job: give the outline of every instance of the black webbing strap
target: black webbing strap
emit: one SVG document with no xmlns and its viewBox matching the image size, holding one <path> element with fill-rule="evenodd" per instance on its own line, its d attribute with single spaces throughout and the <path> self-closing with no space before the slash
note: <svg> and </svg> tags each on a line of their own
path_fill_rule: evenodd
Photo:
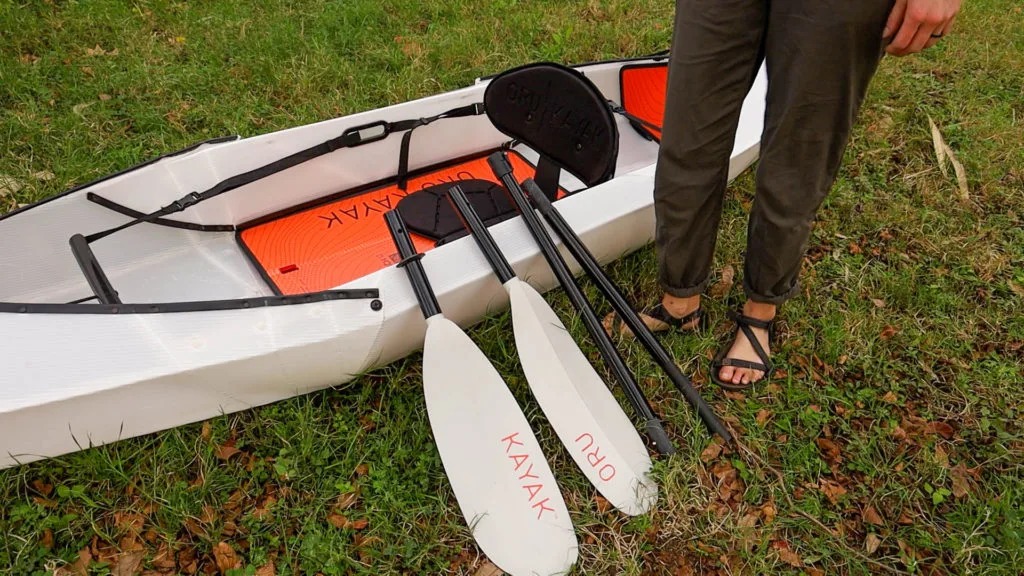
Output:
<svg viewBox="0 0 1024 576">
<path fill-rule="evenodd" d="M 624 107 L 608 99 L 608 104 L 612 112 L 619 114 L 626 118 L 635 129 L 645 138 L 656 142 L 660 142 L 659 138 L 647 130 L 643 130 L 642 127 L 659 133 L 662 131 L 662 127 L 645 120 L 626 111 Z"/>
<path fill-rule="evenodd" d="M 324 155 L 343 148 L 351 148 L 378 141 L 396 132 L 407 131 L 403 138 L 399 172 L 399 176 L 402 181 L 406 180 L 408 168 L 408 142 L 412 130 L 440 119 L 483 114 L 483 104 L 477 103 L 452 109 L 432 117 L 392 122 L 379 121 L 347 129 L 340 136 L 282 158 L 259 168 L 225 179 L 204 192 L 192 192 L 154 212 L 140 216 L 128 222 L 111 229 L 95 233 L 85 237 L 87 242 L 92 242 L 143 222 L 148 222 L 183 211 L 196 204 Z"/>
<path fill-rule="evenodd" d="M 412 134 L 416 128 L 427 125 L 441 119 L 480 115 L 484 113 L 483 103 L 475 103 L 467 106 L 455 108 L 434 116 L 410 120 L 394 122 L 390 124 L 392 132 L 405 131 L 401 144 L 397 176 L 397 185 L 403 192 L 407 189 L 409 156 Z"/>
<path fill-rule="evenodd" d="M 548 158 L 542 155 L 538 162 L 534 181 L 545 194 L 549 200 L 554 201 L 557 199 L 561 169 Z"/>
</svg>

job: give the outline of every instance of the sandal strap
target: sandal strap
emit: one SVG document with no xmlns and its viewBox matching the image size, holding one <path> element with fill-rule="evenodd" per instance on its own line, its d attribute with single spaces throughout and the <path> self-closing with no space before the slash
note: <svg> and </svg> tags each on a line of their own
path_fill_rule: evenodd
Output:
<svg viewBox="0 0 1024 576">
<path fill-rule="evenodd" d="M 729 318 L 741 326 L 745 325 L 767 330 L 770 330 L 775 320 L 764 320 L 744 315 L 741 312 L 731 311 L 728 314 Z"/>
<path fill-rule="evenodd" d="M 757 355 L 766 367 L 771 364 L 770 357 L 764 349 L 750 326 L 739 322 L 738 321 L 737 325 L 749 342 Z"/>
<path fill-rule="evenodd" d="M 699 307 L 692 312 L 680 318 L 673 316 L 668 312 L 662 303 L 660 303 L 645 314 L 652 318 L 664 323 L 674 328 L 678 328 L 701 317 L 703 313 L 701 308 Z"/>
<path fill-rule="evenodd" d="M 719 368 L 726 366 L 729 366 L 759 371 L 767 373 L 771 370 L 771 365 L 766 365 L 761 363 L 732 358 L 725 358 L 717 362 Z"/>
</svg>

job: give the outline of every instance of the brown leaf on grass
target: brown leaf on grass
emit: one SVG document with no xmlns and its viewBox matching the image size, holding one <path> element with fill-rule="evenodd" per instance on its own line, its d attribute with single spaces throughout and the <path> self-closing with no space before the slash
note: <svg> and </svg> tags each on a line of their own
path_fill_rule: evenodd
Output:
<svg viewBox="0 0 1024 576">
<path fill-rule="evenodd" d="M 0 197 L 15 193 L 22 189 L 24 185 L 22 182 L 10 176 L 0 174 Z"/>
<path fill-rule="evenodd" d="M 595 495 L 594 498 L 596 509 L 603 514 L 609 512 L 611 509 L 611 503 L 606 499 L 599 495 Z"/>
<path fill-rule="evenodd" d="M 898 524 L 906 526 L 913 525 L 915 521 L 911 518 L 906 510 L 903 510 L 897 520 Z"/>
<path fill-rule="evenodd" d="M 711 288 L 710 293 L 712 297 L 720 298 L 726 295 L 733 285 L 735 277 L 735 269 L 731 264 L 727 264 L 722 268 L 720 280 Z"/>
<path fill-rule="evenodd" d="M 227 573 L 230 569 L 240 568 L 242 564 L 235 551 L 228 543 L 221 541 L 213 548 L 213 553 L 217 567 L 222 574 Z"/>
<path fill-rule="evenodd" d="M 48 497 L 52 492 L 54 488 L 52 484 L 46 483 L 39 479 L 32 481 L 31 486 L 44 497 Z"/>
<path fill-rule="evenodd" d="M 201 430 L 201 437 L 205 440 L 209 440 L 211 436 L 211 426 L 209 420 L 203 423 Z"/>
<path fill-rule="evenodd" d="M 943 176 L 948 176 L 948 171 L 946 165 L 946 144 L 937 126 L 929 115 L 928 119 L 930 127 L 933 142 L 933 146 L 939 168 Z"/>
<path fill-rule="evenodd" d="M 787 542 L 783 540 L 776 540 L 771 542 L 771 547 L 776 550 L 780 559 L 787 564 L 794 567 L 802 567 L 803 563 L 801 558 L 796 552 L 792 550 Z"/>
<path fill-rule="evenodd" d="M 883 341 L 887 341 L 891 339 L 898 331 L 898 329 L 891 325 L 887 325 L 881 332 L 879 336 Z"/>
<path fill-rule="evenodd" d="M 489 561 L 485 561 L 473 574 L 473 576 L 503 576 L 505 572 Z"/>
<path fill-rule="evenodd" d="M 877 535 L 873 534 L 868 534 L 865 539 L 865 549 L 868 555 L 873 555 L 875 551 L 880 547 L 881 541 Z"/>
<path fill-rule="evenodd" d="M 254 576 L 276 576 L 276 570 L 274 565 L 272 562 L 268 562 L 257 569 Z"/>
<path fill-rule="evenodd" d="M 140 549 L 122 553 L 118 558 L 112 569 L 111 576 L 134 576 L 140 571 L 145 554 L 144 550 Z"/>
<path fill-rule="evenodd" d="M 926 434 L 937 434 L 948 440 L 953 438 L 954 430 L 952 426 L 947 423 L 939 421 L 933 421 L 935 422 L 930 422 L 925 425 L 924 430 Z"/>
<path fill-rule="evenodd" d="M 710 463 L 714 459 L 718 458 L 722 451 L 723 442 L 720 437 L 716 436 L 715 437 L 702 452 L 700 456 L 701 460 L 706 463 Z"/>
<path fill-rule="evenodd" d="M 760 409 L 755 417 L 755 421 L 761 426 L 765 426 L 772 417 L 773 416 L 772 412 L 766 409 Z"/>
<path fill-rule="evenodd" d="M 752 512 L 747 514 L 740 518 L 736 525 L 740 528 L 754 528 L 759 520 L 759 514 L 756 512 Z"/>
<path fill-rule="evenodd" d="M 58 568 L 54 572 L 54 576 L 64 576 L 68 575 L 81 576 L 88 576 L 88 568 L 93 559 L 91 551 L 89 547 L 85 547 L 79 551 L 77 560 L 72 564 Z"/>
<path fill-rule="evenodd" d="M 365 519 L 354 520 L 356 521 L 351 522 L 350 527 L 355 530 L 365 530 L 368 526 L 368 520 L 364 518 Z"/>
<path fill-rule="evenodd" d="M 760 512 L 764 524 L 771 524 L 774 520 L 777 514 L 777 510 L 775 506 L 772 502 L 768 502 L 760 508 Z"/>
<path fill-rule="evenodd" d="M 819 483 L 819 488 L 826 496 L 830 502 L 834 505 L 838 504 L 839 498 L 847 493 L 847 491 L 843 486 L 836 482 L 822 478 Z"/>
<path fill-rule="evenodd" d="M 348 519 L 343 515 L 335 513 L 330 513 L 327 518 L 327 521 L 336 528 L 341 529 L 348 527 L 350 523 Z"/>
<path fill-rule="evenodd" d="M 255 509 L 252 514 L 256 519 L 261 519 L 267 516 L 277 500 L 273 495 L 268 495 L 259 501 Z"/>
<path fill-rule="evenodd" d="M 948 455 L 943 447 L 939 444 L 935 446 L 934 459 L 935 464 L 941 467 L 941 468 L 948 469 L 950 464 Z"/>
<path fill-rule="evenodd" d="M 849 245 L 849 250 L 850 254 L 854 255 L 861 254 L 864 250 L 856 243 L 852 243 L 852 241 Z"/>
<path fill-rule="evenodd" d="M 980 466 L 969 470 L 963 463 L 959 463 L 951 469 L 950 473 L 952 482 L 952 494 L 957 498 L 962 498 L 970 494 L 972 488 L 971 479 L 980 480 Z"/>
<path fill-rule="evenodd" d="M 830 439 L 819 437 L 816 441 L 817 446 L 822 453 L 823 458 L 827 461 L 837 463 L 842 461 L 840 449 L 838 445 Z"/>
<path fill-rule="evenodd" d="M 228 460 L 232 457 L 241 453 L 241 450 L 234 446 L 235 442 L 232 438 L 224 444 L 218 447 L 215 452 L 215 456 L 219 459 L 224 460 Z"/>
<path fill-rule="evenodd" d="M 105 50 L 97 44 L 94 48 L 86 48 L 85 52 L 87 56 L 116 56 L 119 51 L 117 48 L 109 51 Z"/>
<path fill-rule="evenodd" d="M 362 463 L 355 468 L 355 472 L 357 476 L 366 476 L 369 472 L 369 467 L 367 463 Z"/>
<path fill-rule="evenodd" d="M 865 523 L 880 526 L 884 526 L 884 521 L 873 505 L 867 505 L 862 514 L 862 518 Z"/>
<path fill-rule="evenodd" d="M 52 549 L 54 545 L 54 536 L 52 530 L 48 528 L 44 530 L 43 534 L 40 540 L 40 546 L 47 549 Z"/>
<path fill-rule="evenodd" d="M 887 403 L 894 404 L 900 403 L 897 397 L 892 391 L 888 391 L 886 394 L 881 397 L 881 400 Z"/>
<path fill-rule="evenodd" d="M 58 503 L 54 500 L 37 496 L 33 496 L 32 499 L 35 503 L 43 507 L 52 509 L 57 507 Z"/>
<path fill-rule="evenodd" d="M 872 298 L 871 300 L 875 307 L 881 309 L 886 307 L 886 302 L 883 300 L 875 298 Z"/>
<path fill-rule="evenodd" d="M 738 401 L 742 401 L 746 399 L 746 395 L 740 392 L 732 391 L 726 391 L 725 396 L 731 400 Z"/>
<path fill-rule="evenodd" d="M 111 100 L 112 97 L 108 94 L 104 93 L 102 93 L 98 95 L 98 99 L 105 102 Z"/>
</svg>

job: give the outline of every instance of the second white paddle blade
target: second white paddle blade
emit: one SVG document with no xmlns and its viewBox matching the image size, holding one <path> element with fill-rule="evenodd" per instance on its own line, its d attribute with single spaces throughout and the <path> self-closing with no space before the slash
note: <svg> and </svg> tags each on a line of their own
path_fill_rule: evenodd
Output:
<svg viewBox="0 0 1024 576">
<path fill-rule="evenodd" d="M 479 546 L 492 562 L 513 576 L 562 574 L 568 571 L 577 559 L 578 545 L 571 520 L 550 468 L 522 411 L 502 378 L 472 340 L 453 322 L 437 314 L 429 319 L 423 354 L 423 382 L 428 416 L 441 459 L 461 510 Z"/>
<path fill-rule="evenodd" d="M 647 512 L 657 500 L 657 486 L 648 476 L 652 463 L 642 439 L 612 394 L 549 305 L 533 287 L 514 277 L 505 285 L 510 297 L 517 351 L 531 390 L 552 426 L 582 471 L 605 498 L 625 514 L 635 515 Z"/>
</svg>

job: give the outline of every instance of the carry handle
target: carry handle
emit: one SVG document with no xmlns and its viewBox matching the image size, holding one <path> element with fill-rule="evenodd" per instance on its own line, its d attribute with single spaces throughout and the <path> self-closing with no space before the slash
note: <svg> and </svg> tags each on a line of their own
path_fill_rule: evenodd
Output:
<svg viewBox="0 0 1024 576">
<path fill-rule="evenodd" d="M 413 243 L 406 226 L 398 210 L 390 210 L 384 216 L 389 232 L 402 260 L 396 266 L 405 268 L 416 297 L 425 318 L 429 318 L 441 314 L 440 308 L 420 260 L 422 254 L 418 253 Z"/>
<path fill-rule="evenodd" d="M 82 234 L 74 234 L 69 241 L 72 252 L 91 289 L 99 302 L 103 304 L 121 304 L 118 293 L 112 286 L 90 247 L 87 239 Z"/>
<path fill-rule="evenodd" d="M 378 120 L 367 124 L 346 129 L 342 134 L 341 141 L 345 147 L 355 147 L 382 140 L 390 135 L 391 131 L 391 127 L 389 122 L 382 120 Z"/>
<path fill-rule="evenodd" d="M 469 201 L 466 195 L 459 185 L 453 185 L 448 192 L 448 197 L 464 225 L 469 231 L 503 285 L 516 276 L 514 271 L 499 249 L 493 237 Z"/>
</svg>

